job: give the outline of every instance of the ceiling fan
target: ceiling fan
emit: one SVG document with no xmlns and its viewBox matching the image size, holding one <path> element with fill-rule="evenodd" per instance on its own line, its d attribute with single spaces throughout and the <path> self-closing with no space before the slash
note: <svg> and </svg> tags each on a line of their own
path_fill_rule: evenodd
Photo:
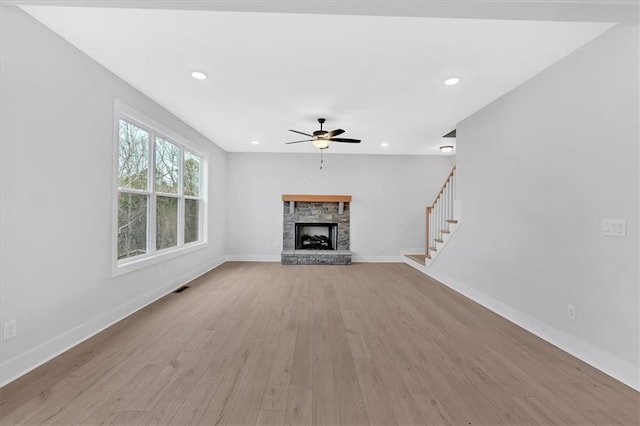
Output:
<svg viewBox="0 0 640 426">
<path fill-rule="evenodd" d="M 331 142 L 350 143 L 359 143 L 362 141 L 358 139 L 342 138 L 334 137 L 346 132 L 342 129 L 338 129 L 331 131 L 323 130 L 323 125 L 326 120 L 325 118 L 318 118 L 317 120 L 320 124 L 320 130 L 316 130 L 311 134 L 291 129 L 289 131 L 313 138 L 309 139 L 289 142 L 285 144 L 292 144 L 306 142 L 312 142 L 315 147 L 321 150 L 327 149 Z"/>
</svg>

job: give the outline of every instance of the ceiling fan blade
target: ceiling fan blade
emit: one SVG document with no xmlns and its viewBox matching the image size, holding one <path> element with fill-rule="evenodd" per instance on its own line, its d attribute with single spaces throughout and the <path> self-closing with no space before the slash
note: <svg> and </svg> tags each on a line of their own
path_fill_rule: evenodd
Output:
<svg viewBox="0 0 640 426">
<path fill-rule="evenodd" d="M 285 144 L 293 144 L 297 143 L 313 141 L 313 139 L 308 139 L 310 140 L 303 140 L 288 142 Z"/>
<path fill-rule="evenodd" d="M 338 129 L 331 131 L 326 134 L 325 137 L 330 138 L 334 138 L 332 137 L 337 136 L 345 132 L 343 129 Z"/>
<path fill-rule="evenodd" d="M 357 139 L 343 138 L 331 138 L 333 139 L 328 139 L 332 142 L 354 143 L 359 143 L 362 141 Z"/>
<path fill-rule="evenodd" d="M 313 137 L 313 135 L 306 133 L 291 129 L 289 129 L 289 131 L 303 135 L 310 137 Z"/>
</svg>

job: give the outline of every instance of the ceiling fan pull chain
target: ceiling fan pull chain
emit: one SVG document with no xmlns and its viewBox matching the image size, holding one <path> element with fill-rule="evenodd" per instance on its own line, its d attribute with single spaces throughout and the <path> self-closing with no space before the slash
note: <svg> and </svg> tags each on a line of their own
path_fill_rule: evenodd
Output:
<svg viewBox="0 0 640 426">
<path fill-rule="evenodd" d="M 321 148 L 320 153 L 321 151 L 321 157 L 320 170 L 324 169 L 323 168 L 323 151 Z"/>
</svg>

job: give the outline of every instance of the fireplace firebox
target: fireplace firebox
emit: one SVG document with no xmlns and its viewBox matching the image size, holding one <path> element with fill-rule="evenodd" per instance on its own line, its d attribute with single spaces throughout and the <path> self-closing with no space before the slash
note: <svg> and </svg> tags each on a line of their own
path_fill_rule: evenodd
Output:
<svg viewBox="0 0 640 426">
<path fill-rule="evenodd" d="M 336 250 L 337 223 L 295 223 L 295 250 Z"/>
</svg>

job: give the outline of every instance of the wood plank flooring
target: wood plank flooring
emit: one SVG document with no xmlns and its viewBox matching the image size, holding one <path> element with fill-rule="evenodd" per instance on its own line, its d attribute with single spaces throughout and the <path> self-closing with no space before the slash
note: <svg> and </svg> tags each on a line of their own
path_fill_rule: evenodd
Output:
<svg viewBox="0 0 640 426">
<path fill-rule="evenodd" d="M 274 263 L 228 263 L 192 282 L 190 288 L 180 294 L 171 294 L 1 389 L 0 394 L 0 424 L 11 424 L 232 425 L 529 425 L 537 424 L 598 425 L 640 425 L 638 393 L 434 281 L 405 264 L 356 264 L 348 266 L 284 266 Z"/>
</svg>

